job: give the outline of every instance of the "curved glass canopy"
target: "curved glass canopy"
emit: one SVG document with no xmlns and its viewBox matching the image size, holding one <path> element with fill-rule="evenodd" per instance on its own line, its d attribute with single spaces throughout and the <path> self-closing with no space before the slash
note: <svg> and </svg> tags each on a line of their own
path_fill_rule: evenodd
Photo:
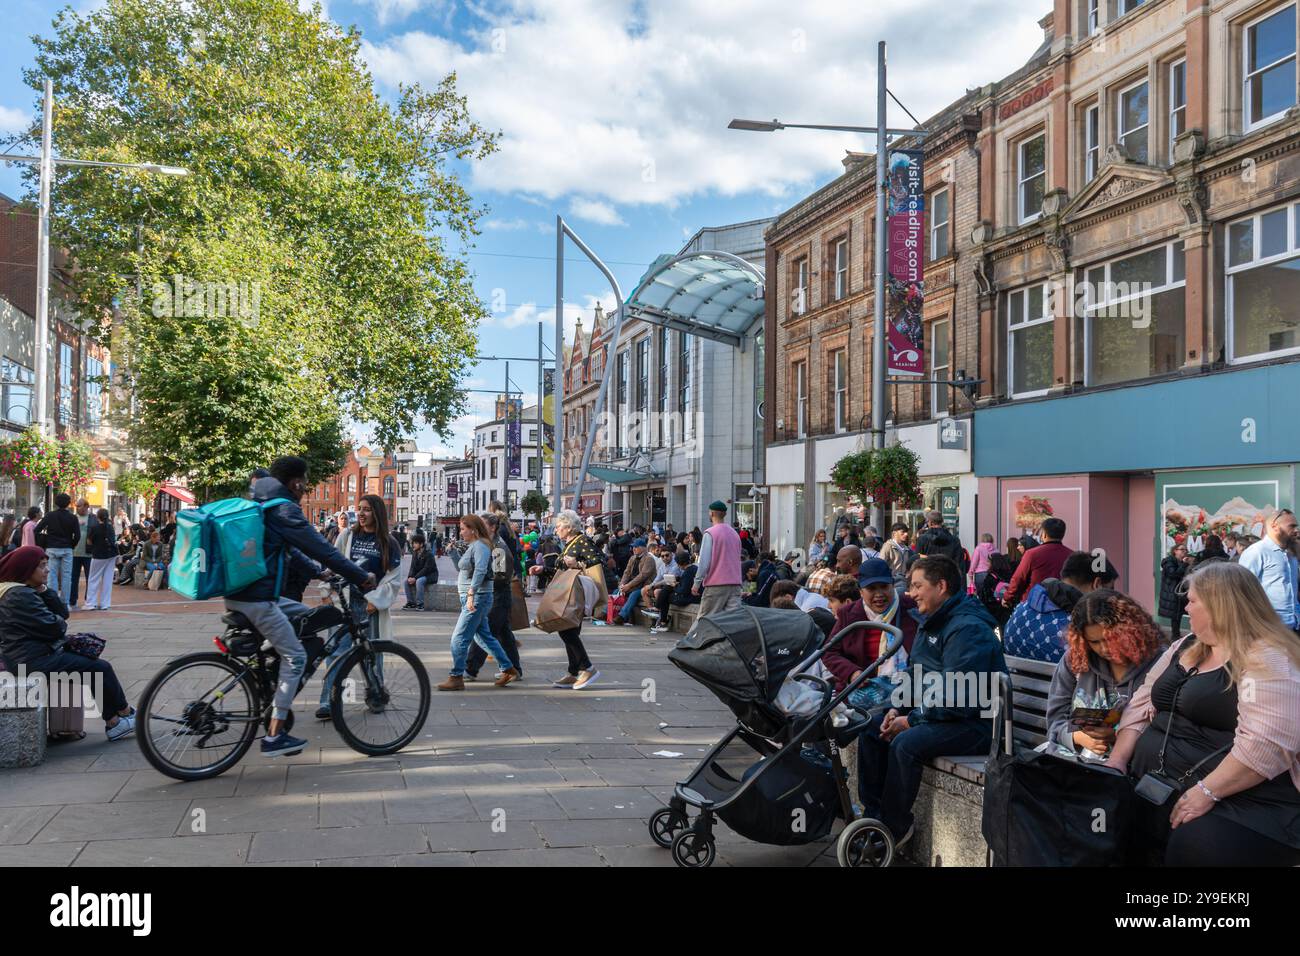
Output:
<svg viewBox="0 0 1300 956">
<path fill-rule="evenodd" d="M 702 251 L 673 256 L 660 256 L 641 279 L 624 305 L 627 318 L 639 318 L 677 330 L 741 347 L 744 338 L 765 312 L 763 272 L 750 263 L 732 254 L 718 251 Z"/>
</svg>

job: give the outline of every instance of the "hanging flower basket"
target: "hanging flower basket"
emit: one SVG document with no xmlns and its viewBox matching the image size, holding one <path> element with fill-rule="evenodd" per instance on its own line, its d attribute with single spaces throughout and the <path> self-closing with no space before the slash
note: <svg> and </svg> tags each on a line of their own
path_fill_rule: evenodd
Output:
<svg viewBox="0 0 1300 956">
<path fill-rule="evenodd" d="M 846 455 L 836 463 L 831 472 L 831 480 L 843 491 L 863 506 L 869 503 L 885 507 L 891 505 L 907 508 L 918 507 L 923 499 L 919 473 L 919 455 L 904 445 L 896 444 L 878 450 L 868 449 Z"/>
<path fill-rule="evenodd" d="M 12 439 L 0 443 L 0 473 L 14 480 L 30 480 L 48 486 L 53 484 L 58 471 L 59 444 L 56 440 L 45 437 L 34 426 Z"/>
</svg>

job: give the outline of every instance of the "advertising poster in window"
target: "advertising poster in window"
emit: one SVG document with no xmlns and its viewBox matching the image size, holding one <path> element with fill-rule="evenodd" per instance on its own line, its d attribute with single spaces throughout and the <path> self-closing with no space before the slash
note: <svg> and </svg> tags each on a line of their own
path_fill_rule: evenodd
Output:
<svg viewBox="0 0 1300 956">
<path fill-rule="evenodd" d="M 1049 518 L 1056 517 L 1065 521 L 1067 530 L 1063 543 L 1072 548 L 1078 547 L 1082 539 L 1080 532 L 1084 524 L 1084 500 L 1082 487 L 1033 487 L 1022 485 L 1003 485 L 1005 526 L 1002 541 L 998 541 L 999 547 L 1009 538 L 1017 538 L 1025 545 L 1043 543 L 1042 523 Z"/>
<path fill-rule="evenodd" d="M 1157 478 L 1158 530 L 1160 544 L 1156 557 L 1157 563 L 1177 545 L 1185 545 L 1193 556 L 1204 550 L 1207 537 L 1215 534 L 1221 539 L 1229 533 L 1256 538 L 1263 537 L 1272 518 L 1280 508 L 1291 507 L 1292 476 L 1290 467 L 1175 472 L 1162 474 Z"/>
<path fill-rule="evenodd" d="M 888 163 L 887 272 L 888 293 L 886 308 L 889 374 L 923 376 L 925 372 L 922 315 L 924 299 L 925 200 L 922 150 L 890 150 Z"/>
</svg>

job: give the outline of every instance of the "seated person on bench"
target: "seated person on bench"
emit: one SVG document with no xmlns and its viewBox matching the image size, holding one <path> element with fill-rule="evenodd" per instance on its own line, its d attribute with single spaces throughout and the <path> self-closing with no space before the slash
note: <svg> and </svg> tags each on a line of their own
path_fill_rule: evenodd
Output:
<svg viewBox="0 0 1300 956">
<path fill-rule="evenodd" d="M 992 742 L 992 723 L 1002 675 L 1007 671 L 1000 642 L 994 632 L 995 621 L 966 589 L 963 575 L 951 558 L 936 555 L 919 558 L 909 571 L 909 594 L 916 603 L 918 624 L 907 675 L 896 689 L 893 699 L 901 704 L 872 719 L 859 738 L 859 793 L 866 815 L 883 821 L 900 847 L 913 837 L 913 805 L 919 791 L 923 767 L 935 757 L 987 754 Z"/>
</svg>

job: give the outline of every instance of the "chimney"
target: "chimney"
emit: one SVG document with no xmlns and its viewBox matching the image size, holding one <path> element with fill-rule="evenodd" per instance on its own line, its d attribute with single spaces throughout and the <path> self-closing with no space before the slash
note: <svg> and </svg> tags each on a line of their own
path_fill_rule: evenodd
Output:
<svg viewBox="0 0 1300 956">
<path fill-rule="evenodd" d="M 871 154 L 846 150 L 845 155 L 842 160 L 843 167 L 846 173 L 850 172 L 868 162 L 874 162 L 875 156 Z"/>
<path fill-rule="evenodd" d="M 1038 25 L 1044 30 L 1044 42 L 1048 44 L 1052 43 L 1054 39 L 1054 11 L 1046 14 L 1043 18 L 1038 21 Z"/>
</svg>

